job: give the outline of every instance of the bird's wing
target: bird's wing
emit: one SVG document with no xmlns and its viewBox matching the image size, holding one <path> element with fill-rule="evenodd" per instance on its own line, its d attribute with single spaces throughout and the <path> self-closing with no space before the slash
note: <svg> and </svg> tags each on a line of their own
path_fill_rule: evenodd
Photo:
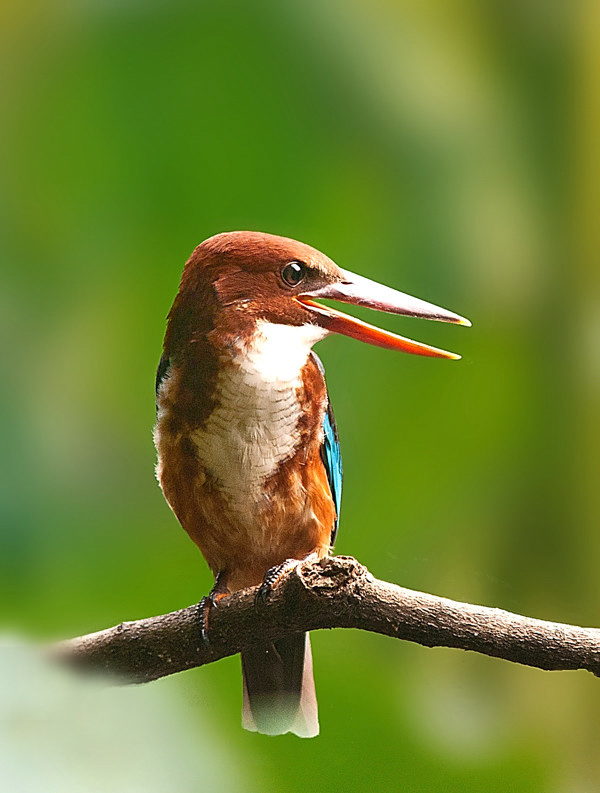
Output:
<svg viewBox="0 0 600 793">
<path fill-rule="evenodd" d="M 336 510 L 336 518 L 331 537 L 331 545 L 334 545 L 338 530 L 342 490 L 342 479 L 343 475 L 341 453 L 336 423 L 331 403 L 329 401 L 324 418 L 323 426 L 324 432 L 324 440 L 320 450 L 322 459 L 325 466 L 328 480 Z"/>
<path fill-rule="evenodd" d="M 155 392 L 157 396 L 160 387 L 163 381 L 167 375 L 170 364 L 169 356 L 165 355 L 164 353 L 160 360 L 157 370 L 155 382 Z"/>
<path fill-rule="evenodd" d="M 328 396 L 326 412 L 323 421 L 324 438 L 320 449 L 320 453 L 326 472 L 328 481 L 336 511 L 336 518 L 331 537 L 331 545 L 334 545 L 338 530 L 341 505 L 343 471 L 340 445 L 336 422 L 332 406 Z M 324 377 L 324 367 L 316 354 L 312 351 L 312 355 Z"/>
</svg>

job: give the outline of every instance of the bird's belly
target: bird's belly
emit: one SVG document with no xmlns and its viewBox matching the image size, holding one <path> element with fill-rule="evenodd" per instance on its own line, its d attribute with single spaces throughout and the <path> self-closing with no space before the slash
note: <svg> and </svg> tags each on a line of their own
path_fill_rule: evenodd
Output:
<svg viewBox="0 0 600 793">
<path fill-rule="evenodd" d="M 173 481 L 165 469 L 161 479 L 164 492 L 185 529 L 200 549 L 215 574 L 226 570 L 228 585 L 231 591 L 259 583 L 268 569 L 290 558 L 301 559 L 312 553 L 322 556 L 328 554 L 335 513 L 326 482 L 313 469 L 313 464 L 295 465 L 295 458 L 290 458 L 281 470 L 281 475 L 274 475 L 264 482 L 261 501 L 246 502 L 244 510 L 241 504 L 232 508 L 231 501 L 217 484 L 204 474 L 199 465 L 195 476 L 187 480 L 187 488 L 181 488 L 181 479 Z M 321 467 L 320 459 L 314 464 Z"/>
<path fill-rule="evenodd" d="M 290 381 L 263 382 L 252 372 L 240 367 L 229 367 L 222 372 L 217 383 L 216 406 L 204 426 L 192 432 L 190 436 L 201 466 L 214 481 L 232 518 L 241 524 L 256 525 L 261 519 L 268 500 L 264 485 L 277 471 L 283 462 L 292 456 L 301 440 L 298 425 L 301 413 L 297 390 L 300 384 L 297 377 Z"/>
</svg>

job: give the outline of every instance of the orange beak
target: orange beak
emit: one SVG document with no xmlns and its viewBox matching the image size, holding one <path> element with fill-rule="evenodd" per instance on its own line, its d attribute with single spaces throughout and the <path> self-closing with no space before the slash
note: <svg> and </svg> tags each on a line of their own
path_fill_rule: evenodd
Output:
<svg viewBox="0 0 600 793">
<path fill-rule="evenodd" d="M 459 315 L 347 271 L 342 271 L 342 280 L 298 297 L 298 301 L 315 315 L 315 322 L 328 331 L 342 334 L 381 347 L 426 356 L 458 360 L 461 356 L 392 333 L 374 326 L 314 301 L 312 298 L 323 298 L 363 306 L 390 313 L 424 318 L 468 326 L 472 325 L 469 320 Z"/>
</svg>

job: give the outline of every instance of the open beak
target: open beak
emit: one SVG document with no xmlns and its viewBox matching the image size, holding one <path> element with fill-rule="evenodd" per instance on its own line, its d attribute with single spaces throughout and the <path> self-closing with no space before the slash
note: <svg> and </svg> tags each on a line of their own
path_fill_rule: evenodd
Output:
<svg viewBox="0 0 600 793">
<path fill-rule="evenodd" d="M 381 329 L 314 301 L 313 298 L 324 298 L 371 308 L 386 312 L 470 326 L 471 322 L 464 317 L 347 271 L 342 271 L 342 277 L 340 281 L 315 290 L 308 294 L 299 296 L 297 300 L 314 313 L 316 323 L 331 332 L 339 333 L 378 346 L 425 356 L 458 360 L 459 355 L 408 339 Z"/>
</svg>

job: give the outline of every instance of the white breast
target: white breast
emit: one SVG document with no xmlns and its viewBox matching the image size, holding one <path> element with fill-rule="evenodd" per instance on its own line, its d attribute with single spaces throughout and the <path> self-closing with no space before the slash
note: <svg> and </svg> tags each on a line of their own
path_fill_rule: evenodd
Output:
<svg viewBox="0 0 600 793">
<path fill-rule="evenodd" d="M 203 466 L 216 480 L 232 509 L 242 517 L 249 517 L 248 511 L 252 504 L 260 504 L 263 494 L 263 484 L 296 449 L 300 439 L 298 424 L 301 413 L 298 390 L 302 387 L 301 372 L 313 344 L 325 336 L 327 331 L 311 325 L 297 327 L 261 322 L 258 326 L 251 343 L 244 351 L 240 345 L 238 355 L 221 359 L 215 394 L 216 406 L 203 428 L 194 432 L 192 438 Z"/>
</svg>

